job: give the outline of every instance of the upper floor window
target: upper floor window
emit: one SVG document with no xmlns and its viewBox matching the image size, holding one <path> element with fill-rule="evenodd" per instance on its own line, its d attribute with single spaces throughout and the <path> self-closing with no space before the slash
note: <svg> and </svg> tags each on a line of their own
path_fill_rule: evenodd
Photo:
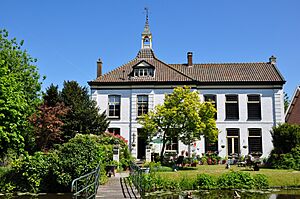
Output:
<svg viewBox="0 0 300 199">
<path fill-rule="evenodd" d="M 142 116 L 143 114 L 147 114 L 148 112 L 148 96 L 146 95 L 138 95 L 137 98 L 137 102 L 138 116 Z"/>
<path fill-rule="evenodd" d="M 238 95 L 226 95 L 225 110 L 226 108 L 226 119 L 234 119 L 238 120 L 239 118 L 239 110 L 238 99 Z"/>
<path fill-rule="evenodd" d="M 217 109 L 216 96 L 217 95 L 204 95 L 204 101 L 207 102 L 211 102 L 212 104 L 215 108 L 216 109 Z M 217 118 L 217 112 L 214 117 L 216 120 Z"/>
<path fill-rule="evenodd" d="M 109 103 L 108 101 L 109 108 L 109 112 L 108 117 L 113 118 L 120 118 L 120 101 L 121 97 L 118 95 L 110 95 L 109 98 Z"/>
<path fill-rule="evenodd" d="M 247 110 L 248 108 L 248 119 L 251 120 L 260 120 L 261 118 L 261 108 L 260 95 L 248 95 Z"/>
<path fill-rule="evenodd" d="M 154 68 L 146 67 L 142 67 L 140 68 L 135 68 L 134 71 L 134 76 L 137 77 L 146 77 L 148 76 L 153 77 L 154 75 Z"/>
</svg>

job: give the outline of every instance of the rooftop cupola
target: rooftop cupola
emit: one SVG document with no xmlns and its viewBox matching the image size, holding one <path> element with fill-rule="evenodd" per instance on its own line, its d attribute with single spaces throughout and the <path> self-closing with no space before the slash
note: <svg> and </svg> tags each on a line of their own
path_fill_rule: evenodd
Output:
<svg viewBox="0 0 300 199">
<path fill-rule="evenodd" d="M 152 48 L 152 35 L 150 31 L 149 23 L 148 18 L 148 8 L 145 8 L 146 14 L 146 20 L 144 28 L 144 31 L 142 33 L 142 49 L 147 48 L 153 49 Z"/>
</svg>

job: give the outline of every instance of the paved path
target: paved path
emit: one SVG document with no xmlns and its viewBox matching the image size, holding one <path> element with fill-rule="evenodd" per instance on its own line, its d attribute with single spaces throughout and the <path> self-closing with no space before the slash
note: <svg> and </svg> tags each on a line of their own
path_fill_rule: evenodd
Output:
<svg viewBox="0 0 300 199">
<path fill-rule="evenodd" d="M 130 186 L 128 182 L 128 178 L 127 178 L 129 174 L 127 173 L 116 173 L 116 175 L 115 177 L 113 176 L 109 178 L 108 182 L 104 185 L 100 185 L 97 191 L 96 199 L 97 198 L 107 198 L 112 199 L 131 198 L 140 198 L 140 197 L 136 189 L 135 188 Z"/>
</svg>

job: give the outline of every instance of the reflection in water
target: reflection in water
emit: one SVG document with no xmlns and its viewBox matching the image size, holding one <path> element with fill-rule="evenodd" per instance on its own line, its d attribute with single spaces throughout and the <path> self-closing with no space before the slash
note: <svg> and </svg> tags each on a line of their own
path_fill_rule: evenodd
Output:
<svg viewBox="0 0 300 199">
<path fill-rule="evenodd" d="M 258 191 L 260 192 L 256 192 L 246 191 L 248 192 L 238 191 L 238 192 L 241 197 L 241 199 L 300 199 L 300 189 L 296 190 L 290 190 L 274 191 L 270 192 L 268 191 L 264 192 Z M 204 191 L 197 193 L 192 193 L 192 195 L 193 199 L 234 199 L 234 191 L 226 190 L 213 190 L 211 191 Z M 15 196 L 11 197 L 5 196 L 0 196 L 0 199 L 10 199 L 8 198 L 15 199 L 72 199 L 72 198 L 71 194 L 45 194 L 47 195 L 29 196 Z M 145 198 L 148 199 L 155 199 L 159 198 L 162 199 L 185 199 L 186 193 L 177 194 L 175 193 L 158 193 L 156 194 L 150 195 Z"/>
<path fill-rule="evenodd" d="M 0 199 L 72 199 L 72 195 L 70 194 L 43 194 L 39 195 L 32 195 L 28 196 L 30 195 L 24 196 L 0 196 Z"/>
<path fill-rule="evenodd" d="M 272 193 L 268 191 L 266 192 L 253 192 L 249 191 L 245 192 L 239 191 L 238 192 L 241 197 L 241 199 L 300 199 L 300 190 L 284 190 L 286 191 L 272 192 Z M 234 191 L 216 190 L 212 190 L 214 191 L 204 191 L 197 193 L 193 193 L 192 196 L 193 199 L 233 199 L 234 197 Z M 145 198 L 150 199 L 154 199 L 158 198 L 165 199 L 185 199 L 186 197 L 186 193 L 176 194 L 169 194 L 167 195 L 163 193 L 161 193 L 161 194 L 148 196 Z"/>
</svg>

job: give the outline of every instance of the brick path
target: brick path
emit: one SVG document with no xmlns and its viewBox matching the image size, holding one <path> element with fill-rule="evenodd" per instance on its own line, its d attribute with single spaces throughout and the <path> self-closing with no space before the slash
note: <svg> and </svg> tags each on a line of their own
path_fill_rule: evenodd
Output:
<svg viewBox="0 0 300 199">
<path fill-rule="evenodd" d="M 140 198 L 140 196 L 135 188 L 130 186 L 128 182 L 128 178 L 127 178 L 129 174 L 127 173 L 116 173 L 116 175 L 115 177 L 113 176 L 109 178 L 108 182 L 104 185 L 100 185 L 97 191 L 96 199 L 97 198 L 107 198 L 112 199 L 131 198 Z"/>
</svg>

